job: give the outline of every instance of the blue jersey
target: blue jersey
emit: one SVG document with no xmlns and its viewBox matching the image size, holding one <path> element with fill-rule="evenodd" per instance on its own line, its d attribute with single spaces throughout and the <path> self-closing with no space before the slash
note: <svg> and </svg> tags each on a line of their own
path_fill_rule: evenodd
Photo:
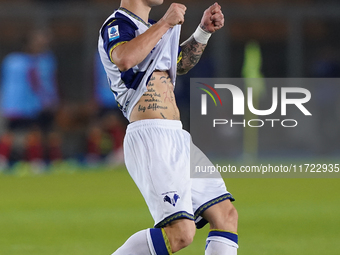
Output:
<svg viewBox="0 0 340 255">
<path fill-rule="evenodd" d="M 118 46 L 133 39 L 146 31 L 154 22 L 150 20 L 147 24 L 140 18 L 124 8 L 119 8 L 105 21 L 100 31 L 98 46 L 99 54 L 107 75 L 110 87 L 114 94 L 119 107 L 122 111 L 125 117 L 128 119 L 134 107 L 140 98 L 147 90 L 146 86 L 152 74 L 155 70 L 168 71 L 173 84 L 175 85 L 177 63 L 180 50 L 179 46 L 180 26 L 178 25 L 168 30 L 154 48 L 143 61 L 132 68 L 124 72 L 120 71 L 111 58 L 112 51 Z"/>
</svg>

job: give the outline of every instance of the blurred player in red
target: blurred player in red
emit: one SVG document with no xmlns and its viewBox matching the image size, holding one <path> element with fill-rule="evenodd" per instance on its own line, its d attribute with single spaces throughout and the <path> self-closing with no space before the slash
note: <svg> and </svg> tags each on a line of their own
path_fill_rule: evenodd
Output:
<svg viewBox="0 0 340 255">
<path fill-rule="evenodd" d="M 122 0 L 121 5 L 105 22 L 100 31 L 98 47 L 102 62 L 107 73 L 110 86 L 117 102 L 125 117 L 130 121 L 124 141 L 124 153 L 127 169 L 143 195 L 155 222 L 154 228 L 143 230 L 133 235 L 117 250 L 112 254 L 117 255 L 164 255 L 176 252 L 187 246 L 192 242 L 196 229 L 203 227 L 206 223 L 210 223 L 210 231 L 208 236 L 205 255 L 236 255 L 238 246 L 237 225 L 238 214 L 231 203 L 234 199 L 227 190 L 222 178 L 190 178 L 190 156 L 195 155 L 199 161 L 208 161 L 204 154 L 192 144 L 189 133 L 183 130 L 179 112 L 175 99 L 174 90 L 176 75 L 187 73 L 199 60 L 212 33 L 223 27 L 224 18 L 220 5 L 216 3 L 206 9 L 198 27 L 191 37 L 179 46 L 180 25 L 183 24 L 186 7 L 181 4 L 173 3 L 162 18 L 157 22 L 148 19 L 152 6 L 163 4 L 163 0 Z"/>
</svg>

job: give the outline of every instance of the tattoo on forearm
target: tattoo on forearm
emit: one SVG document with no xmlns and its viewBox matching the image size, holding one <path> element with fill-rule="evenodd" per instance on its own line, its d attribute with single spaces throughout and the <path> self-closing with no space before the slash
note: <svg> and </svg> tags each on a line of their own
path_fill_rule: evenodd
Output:
<svg viewBox="0 0 340 255">
<path fill-rule="evenodd" d="M 181 45 L 182 51 L 182 58 L 177 65 L 177 74 L 181 75 L 186 73 L 197 64 L 202 55 L 204 50 L 206 46 L 206 44 L 202 44 L 197 42 L 193 37 L 191 37 Z"/>
<path fill-rule="evenodd" d="M 206 31 L 207 30 L 206 26 L 200 24 L 201 29 Z"/>
</svg>

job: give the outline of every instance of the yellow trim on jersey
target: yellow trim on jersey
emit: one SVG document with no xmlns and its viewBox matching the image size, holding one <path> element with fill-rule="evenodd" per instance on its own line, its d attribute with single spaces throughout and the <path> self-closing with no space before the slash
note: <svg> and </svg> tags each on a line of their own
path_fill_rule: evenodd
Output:
<svg viewBox="0 0 340 255">
<path fill-rule="evenodd" d="M 111 22 L 106 26 L 109 26 L 118 19 L 114 19 L 115 20 L 111 20 L 113 21 Z"/>
<path fill-rule="evenodd" d="M 117 9 L 123 11 L 133 18 L 141 22 L 147 26 L 147 27 L 151 27 L 151 24 L 150 23 L 146 23 L 145 21 L 135 14 L 123 7 L 120 7 Z"/>
<path fill-rule="evenodd" d="M 182 59 L 182 52 L 181 50 L 177 60 L 177 65 Z"/>
<path fill-rule="evenodd" d="M 112 53 L 114 49 L 118 46 L 123 44 L 127 42 L 128 41 L 124 41 L 120 42 L 116 43 L 118 44 L 113 45 L 109 52 L 110 59 L 113 64 L 114 62 L 112 58 Z"/>
<path fill-rule="evenodd" d="M 163 239 L 164 239 L 167 250 L 169 255 L 172 255 L 172 251 L 169 239 L 168 238 L 164 229 L 165 228 L 160 229 L 162 230 Z"/>
<path fill-rule="evenodd" d="M 218 229 L 211 229 L 209 232 L 213 231 L 224 232 L 230 233 L 238 235 L 238 233 L 237 232 L 229 231 Z"/>
</svg>

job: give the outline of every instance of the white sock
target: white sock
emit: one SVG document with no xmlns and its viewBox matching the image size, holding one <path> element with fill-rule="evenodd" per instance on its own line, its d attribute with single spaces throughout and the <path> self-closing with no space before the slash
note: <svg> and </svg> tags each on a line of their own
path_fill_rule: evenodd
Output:
<svg viewBox="0 0 340 255">
<path fill-rule="evenodd" d="M 169 242 L 167 238 L 163 229 L 149 229 L 143 230 L 138 232 L 133 235 L 119 248 L 111 255 L 167 255 L 172 254 Z"/>
<path fill-rule="evenodd" d="M 238 244 L 238 239 L 237 234 L 229 232 L 217 230 L 211 230 L 209 234 L 207 241 L 205 253 L 205 255 L 237 255 Z"/>
</svg>

